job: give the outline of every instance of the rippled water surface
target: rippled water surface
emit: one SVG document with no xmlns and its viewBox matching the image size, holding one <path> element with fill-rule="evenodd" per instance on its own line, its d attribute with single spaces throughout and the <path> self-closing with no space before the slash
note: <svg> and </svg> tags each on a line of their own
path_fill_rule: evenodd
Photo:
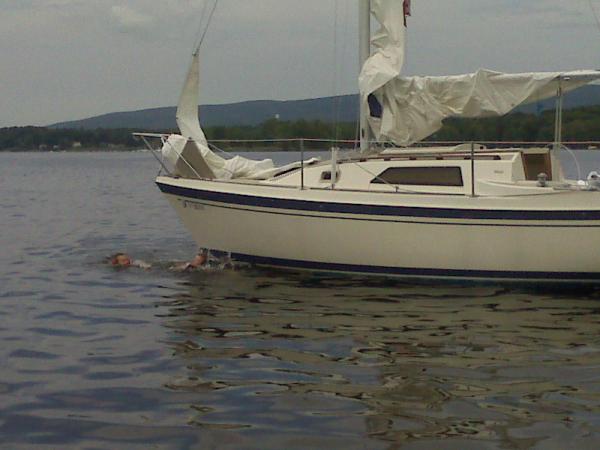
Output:
<svg viewBox="0 0 600 450">
<path fill-rule="evenodd" d="M 194 245 L 153 183 L 156 165 L 149 154 L 0 154 L 0 448 L 6 449 L 421 449 L 600 448 L 600 291 L 548 291 L 501 286 L 417 285 L 388 280 L 318 276 L 246 268 L 179 273 L 169 272 L 170 263 L 192 257 Z M 123 249 L 153 264 L 152 270 L 114 270 L 103 263 L 105 256 Z"/>
</svg>

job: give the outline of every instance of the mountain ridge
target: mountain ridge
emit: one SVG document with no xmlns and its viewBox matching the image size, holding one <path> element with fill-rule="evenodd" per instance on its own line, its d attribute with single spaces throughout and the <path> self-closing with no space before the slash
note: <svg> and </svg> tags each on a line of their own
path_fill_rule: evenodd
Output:
<svg viewBox="0 0 600 450">
<path fill-rule="evenodd" d="M 337 121 L 342 122 L 350 122 L 356 120 L 358 113 L 358 94 L 299 100 L 254 100 L 221 105 L 199 105 L 200 120 L 203 126 L 207 127 L 222 126 L 255 126 L 276 117 L 283 121 L 310 120 L 334 121 L 334 103 L 339 110 Z M 164 130 L 177 128 L 175 117 L 176 113 L 176 107 L 160 107 L 133 111 L 115 112 L 78 120 L 57 123 L 48 126 L 57 129 L 74 128 L 92 129 L 101 128 L 137 128 L 147 130 Z"/>
<path fill-rule="evenodd" d="M 255 100 L 219 105 L 204 105 L 199 107 L 201 124 L 205 127 L 232 126 L 256 126 L 272 118 L 277 118 L 282 121 L 319 120 L 326 122 L 353 122 L 357 120 L 359 112 L 358 93 L 340 96 L 298 100 Z M 157 131 L 177 129 L 175 117 L 177 107 L 159 107 L 139 110 L 109 113 L 84 119 L 56 123 L 48 127 L 57 129 L 113 129 L 124 128 Z M 570 109 L 578 107 L 600 105 L 600 86 L 590 85 L 568 94 L 565 98 L 565 108 Z M 517 108 L 515 112 L 538 113 L 555 108 L 555 99 L 550 99 Z"/>
</svg>

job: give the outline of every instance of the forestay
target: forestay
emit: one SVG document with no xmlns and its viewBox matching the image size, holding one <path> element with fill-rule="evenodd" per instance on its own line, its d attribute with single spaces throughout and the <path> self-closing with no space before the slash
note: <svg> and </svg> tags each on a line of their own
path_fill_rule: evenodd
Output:
<svg viewBox="0 0 600 450">
<path fill-rule="evenodd" d="M 504 115 L 520 105 L 542 100 L 556 95 L 560 85 L 565 93 L 589 83 L 600 78 L 600 71 L 550 72 L 507 74 L 482 69 L 475 73 L 455 76 L 423 77 L 400 77 L 405 57 L 405 10 L 400 0 L 372 0 L 371 12 L 382 26 L 372 39 L 375 51 L 364 65 L 359 79 L 362 107 L 370 111 L 369 124 L 377 141 L 391 141 L 400 146 L 407 146 L 426 138 L 440 129 L 444 119 L 451 117 L 475 118 Z"/>
</svg>

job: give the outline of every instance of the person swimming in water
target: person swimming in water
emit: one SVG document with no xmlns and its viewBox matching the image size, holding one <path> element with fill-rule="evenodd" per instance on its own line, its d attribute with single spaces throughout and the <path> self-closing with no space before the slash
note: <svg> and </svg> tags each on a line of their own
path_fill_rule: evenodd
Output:
<svg viewBox="0 0 600 450">
<path fill-rule="evenodd" d="M 131 258 L 128 254 L 120 252 L 113 255 L 108 259 L 110 265 L 116 268 L 122 268 L 135 267 L 147 270 L 151 268 L 151 264 L 145 262 L 141 260 L 135 260 Z"/>
<path fill-rule="evenodd" d="M 170 270 L 182 272 L 195 270 L 207 264 L 209 260 L 209 252 L 205 249 L 200 249 L 194 258 L 190 262 L 186 262 L 178 263 L 172 266 Z"/>
<path fill-rule="evenodd" d="M 170 265 L 169 270 L 179 272 L 185 272 L 192 271 L 209 264 L 209 252 L 205 249 L 200 249 L 192 260 L 188 262 L 177 262 Z M 110 265 L 115 268 L 127 268 L 134 267 L 148 270 L 152 268 L 152 265 L 142 260 L 135 260 L 129 255 L 127 253 L 119 252 L 109 257 L 107 260 Z"/>
</svg>

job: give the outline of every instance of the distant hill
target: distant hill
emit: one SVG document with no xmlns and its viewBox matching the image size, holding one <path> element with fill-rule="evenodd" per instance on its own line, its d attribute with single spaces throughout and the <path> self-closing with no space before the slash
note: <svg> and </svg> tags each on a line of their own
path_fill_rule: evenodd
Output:
<svg viewBox="0 0 600 450">
<path fill-rule="evenodd" d="M 571 109 L 580 107 L 600 105 L 600 85 L 588 85 L 569 93 L 565 95 L 564 102 L 564 107 L 567 109 Z M 556 99 L 552 98 L 540 102 L 527 105 L 518 108 L 516 111 L 528 113 L 538 113 L 543 111 L 555 109 Z"/>
<path fill-rule="evenodd" d="M 283 121 L 312 120 L 321 120 L 325 122 L 334 122 L 334 101 L 338 106 L 339 115 L 336 121 L 343 122 L 354 122 L 358 116 L 358 95 L 348 95 L 344 96 L 304 100 L 284 101 L 275 101 L 261 100 L 222 105 L 205 105 L 200 107 L 201 124 L 205 127 L 247 125 L 253 127 L 277 116 Z M 166 107 L 137 111 L 112 113 L 86 119 L 59 123 L 50 125 L 51 128 L 69 129 L 111 129 L 124 128 L 146 130 L 164 130 L 177 128 L 175 119 L 176 107 Z"/>
<path fill-rule="evenodd" d="M 200 107 L 201 124 L 205 127 L 246 125 L 255 126 L 277 116 L 283 121 L 312 120 L 321 120 L 325 122 L 334 122 L 334 102 L 337 102 L 339 111 L 338 122 L 352 122 L 358 119 L 358 95 L 348 95 L 338 97 L 332 97 L 304 100 L 282 101 L 273 101 L 263 100 L 221 105 L 206 105 Z M 53 128 L 66 129 L 113 129 L 122 128 L 146 130 L 159 130 L 176 129 L 175 115 L 176 107 L 166 107 L 137 111 L 112 113 L 86 119 L 59 123 L 49 126 Z M 568 94 L 565 99 L 565 107 L 569 109 L 578 107 L 600 105 L 600 86 L 590 85 Z M 555 108 L 555 99 L 550 99 L 538 103 L 520 107 L 517 112 L 536 113 Z"/>
</svg>

